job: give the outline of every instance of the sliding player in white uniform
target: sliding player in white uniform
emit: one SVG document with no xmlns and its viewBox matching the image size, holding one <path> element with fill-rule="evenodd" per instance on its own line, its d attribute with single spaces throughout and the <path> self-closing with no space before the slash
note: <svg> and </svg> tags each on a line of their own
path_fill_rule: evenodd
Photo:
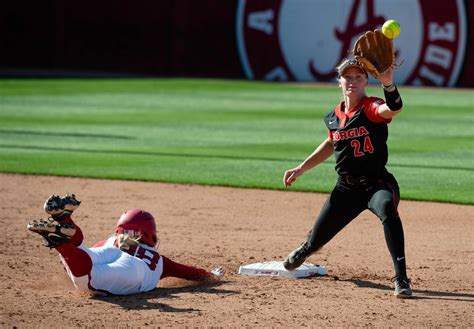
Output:
<svg viewBox="0 0 474 329">
<path fill-rule="evenodd" d="M 148 212 L 137 208 L 126 211 L 117 222 L 114 235 L 103 241 L 98 242 L 91 248 L 86 248 L 83 244 L 83 235 L 79 226 L 72 221 L 71 214 L 81 203 L 73 194 L 62 197 L 53 195 L 46 200 L 44 207 L 47 214 L 51 215 L 50 219 L 30 222 L 26 227 L 31 231 L 42 235 L 48 243 L 48 247 L 56 249 L 60 255 L 61 260 L 76 288 L 97 295 L 124 295 L 149 291 L 154 289 L 162 278 L 169 277 L 175 277 L 189 280 L 213 283 L 218 281 L 225 275 L 225 270 L 221 267 L 216 268 L 209 272 L 205 269 L 177 263 L 159 254 L 155 218 Z"/>
</svg>

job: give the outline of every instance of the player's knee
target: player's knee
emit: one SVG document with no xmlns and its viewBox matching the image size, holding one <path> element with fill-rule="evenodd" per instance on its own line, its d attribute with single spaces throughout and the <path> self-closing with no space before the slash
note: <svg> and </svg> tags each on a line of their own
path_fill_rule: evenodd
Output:
<svg viewBox="0 0 474 329">
<path fill-rule="evenodd" d="M 380 204 L 380 208 L 379 209 L 378 214 L 382 222 L 383 223 L 389 219 L 391 218 L 398 217 L 398 211 L 392 202 L 388 201 L 387 201 Z"/>
</svg>

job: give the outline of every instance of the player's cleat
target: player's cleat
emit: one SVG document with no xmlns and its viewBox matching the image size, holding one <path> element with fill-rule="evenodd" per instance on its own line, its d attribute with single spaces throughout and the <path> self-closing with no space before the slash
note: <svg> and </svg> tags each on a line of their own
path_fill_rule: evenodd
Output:
<svg viewBox="0 0 474 329">
<path fill-rule="evenodd" d="M 311 251 L 309 247 L 307 242 L 303 242 L 300 246 L 291 252 L 283 262 L 283 266 L 289 271 L 294 270 L 303 264 L 307 257 L 309 257 L 315 251 Z"/>
<path fill-rule="evenodd" d="M 52 216 L 55 220 L 60 221 L 69 216 L 78 208 L 81 202 L 76 198 L 74 194 L 68 194 L 61 198 L 61 197 L 55 195 L 50 196 L 46 201 L 44 205 L 44 209 L 46 213 Z"/>
<path fill-rule="evenodd" d="M 410 284 L 410 280 L 405 276 L 399 275 L 401 276 L 394 277 L 392 280 L 393 283 L 394 281 L 395 287 L 394 295 L 399 298 L 408 298 L 412 297 L 412 290 Z"/>
<path fill-rule="evenodd" d="M 45 246 L 52 248 L 56 247 L 69 241 L 76 231 L 75 227 L 70 224 L 56 224 L 52 218 L 47 219 L 49 220 L 44 220 L 40 219 L 39 221 L 34 220 L 27 225 L 27 229 L 33 232 L 40 234 L 49 243 Z"/>
</svg>

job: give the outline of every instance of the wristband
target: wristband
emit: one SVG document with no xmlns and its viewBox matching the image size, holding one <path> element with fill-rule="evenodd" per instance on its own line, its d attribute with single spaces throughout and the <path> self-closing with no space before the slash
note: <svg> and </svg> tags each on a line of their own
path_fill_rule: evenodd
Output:
<svg viewBox="0 0 474 329">
<path fill-rule="evenodd" d="M 388 91 L 389 90 L 393 88 L 394 86 L 395 88 L 395 84 L 393 83 L 392 83 L 388 85 L 383 85 L 382 83 L 382 87 L 383 89 Z"/>
<path fill-rule="evenodd" d="M 403 101 L 402 103 L 401 97 L 396 86 L 392 84 L 391 89 L 392 87 L 396 88 L 392 91 L 388 91 L 386 90 L 384 85 L 384 92 L 386 103 L 388 107 L 391 111 L 396 111 L 400 110 L 403 106 Z"/>
</svg>

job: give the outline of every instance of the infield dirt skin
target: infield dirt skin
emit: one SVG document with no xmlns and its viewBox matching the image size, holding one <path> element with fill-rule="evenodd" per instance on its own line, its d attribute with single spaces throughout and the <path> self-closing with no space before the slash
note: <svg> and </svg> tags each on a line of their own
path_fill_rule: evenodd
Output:
<svg viewBox="0 0 474 329">
<path fill-rule="evenodd" d="M 293 327 L 345 327 L 349 326 L 400 327 L 473 327 L 474 283 L 473 206 L 402 201 L 399 208 L 405 231 L 408 272 L 414 288 L 414 299 L 398 299 L 393 296 L 392 263 L 384 239 L 382 225 L 372 213 L 365 211 L 308 261 L 328 267 L 329 276 L 300 279 L 241 276 L 237 274 L 240 265 L 270 260 L 281 260 L 304 239 L 327 195 L 323 194 L 154 183 L 4 174 L 0 174 L 1 219 L 4 237 L 0 241 L 0 288 L 3 296 L 0 300 L 0 327 L 142 327 L 146 326 Z M 112 235 L 117 218 L 127 209 L 135 207 L 143 208 L 154 214 L 157 220 L 161 254 L 179 262 L 209 268 L 222 264 L 227 270 L 225 279 L 220 285 L 201 285 L 177 279 L 165 279 L 151 292 L 129 296 L 95 297 L 77 291 L 67 276 L 55 251 L 44 247 L 41 237 L 26 230 L 28 221 L 45 217 L 42 204 L 52 194 L 61 194 L 74 193 L 83 202 L 73 217 L 84 233 L 86 246 Z"/>
</svg>

